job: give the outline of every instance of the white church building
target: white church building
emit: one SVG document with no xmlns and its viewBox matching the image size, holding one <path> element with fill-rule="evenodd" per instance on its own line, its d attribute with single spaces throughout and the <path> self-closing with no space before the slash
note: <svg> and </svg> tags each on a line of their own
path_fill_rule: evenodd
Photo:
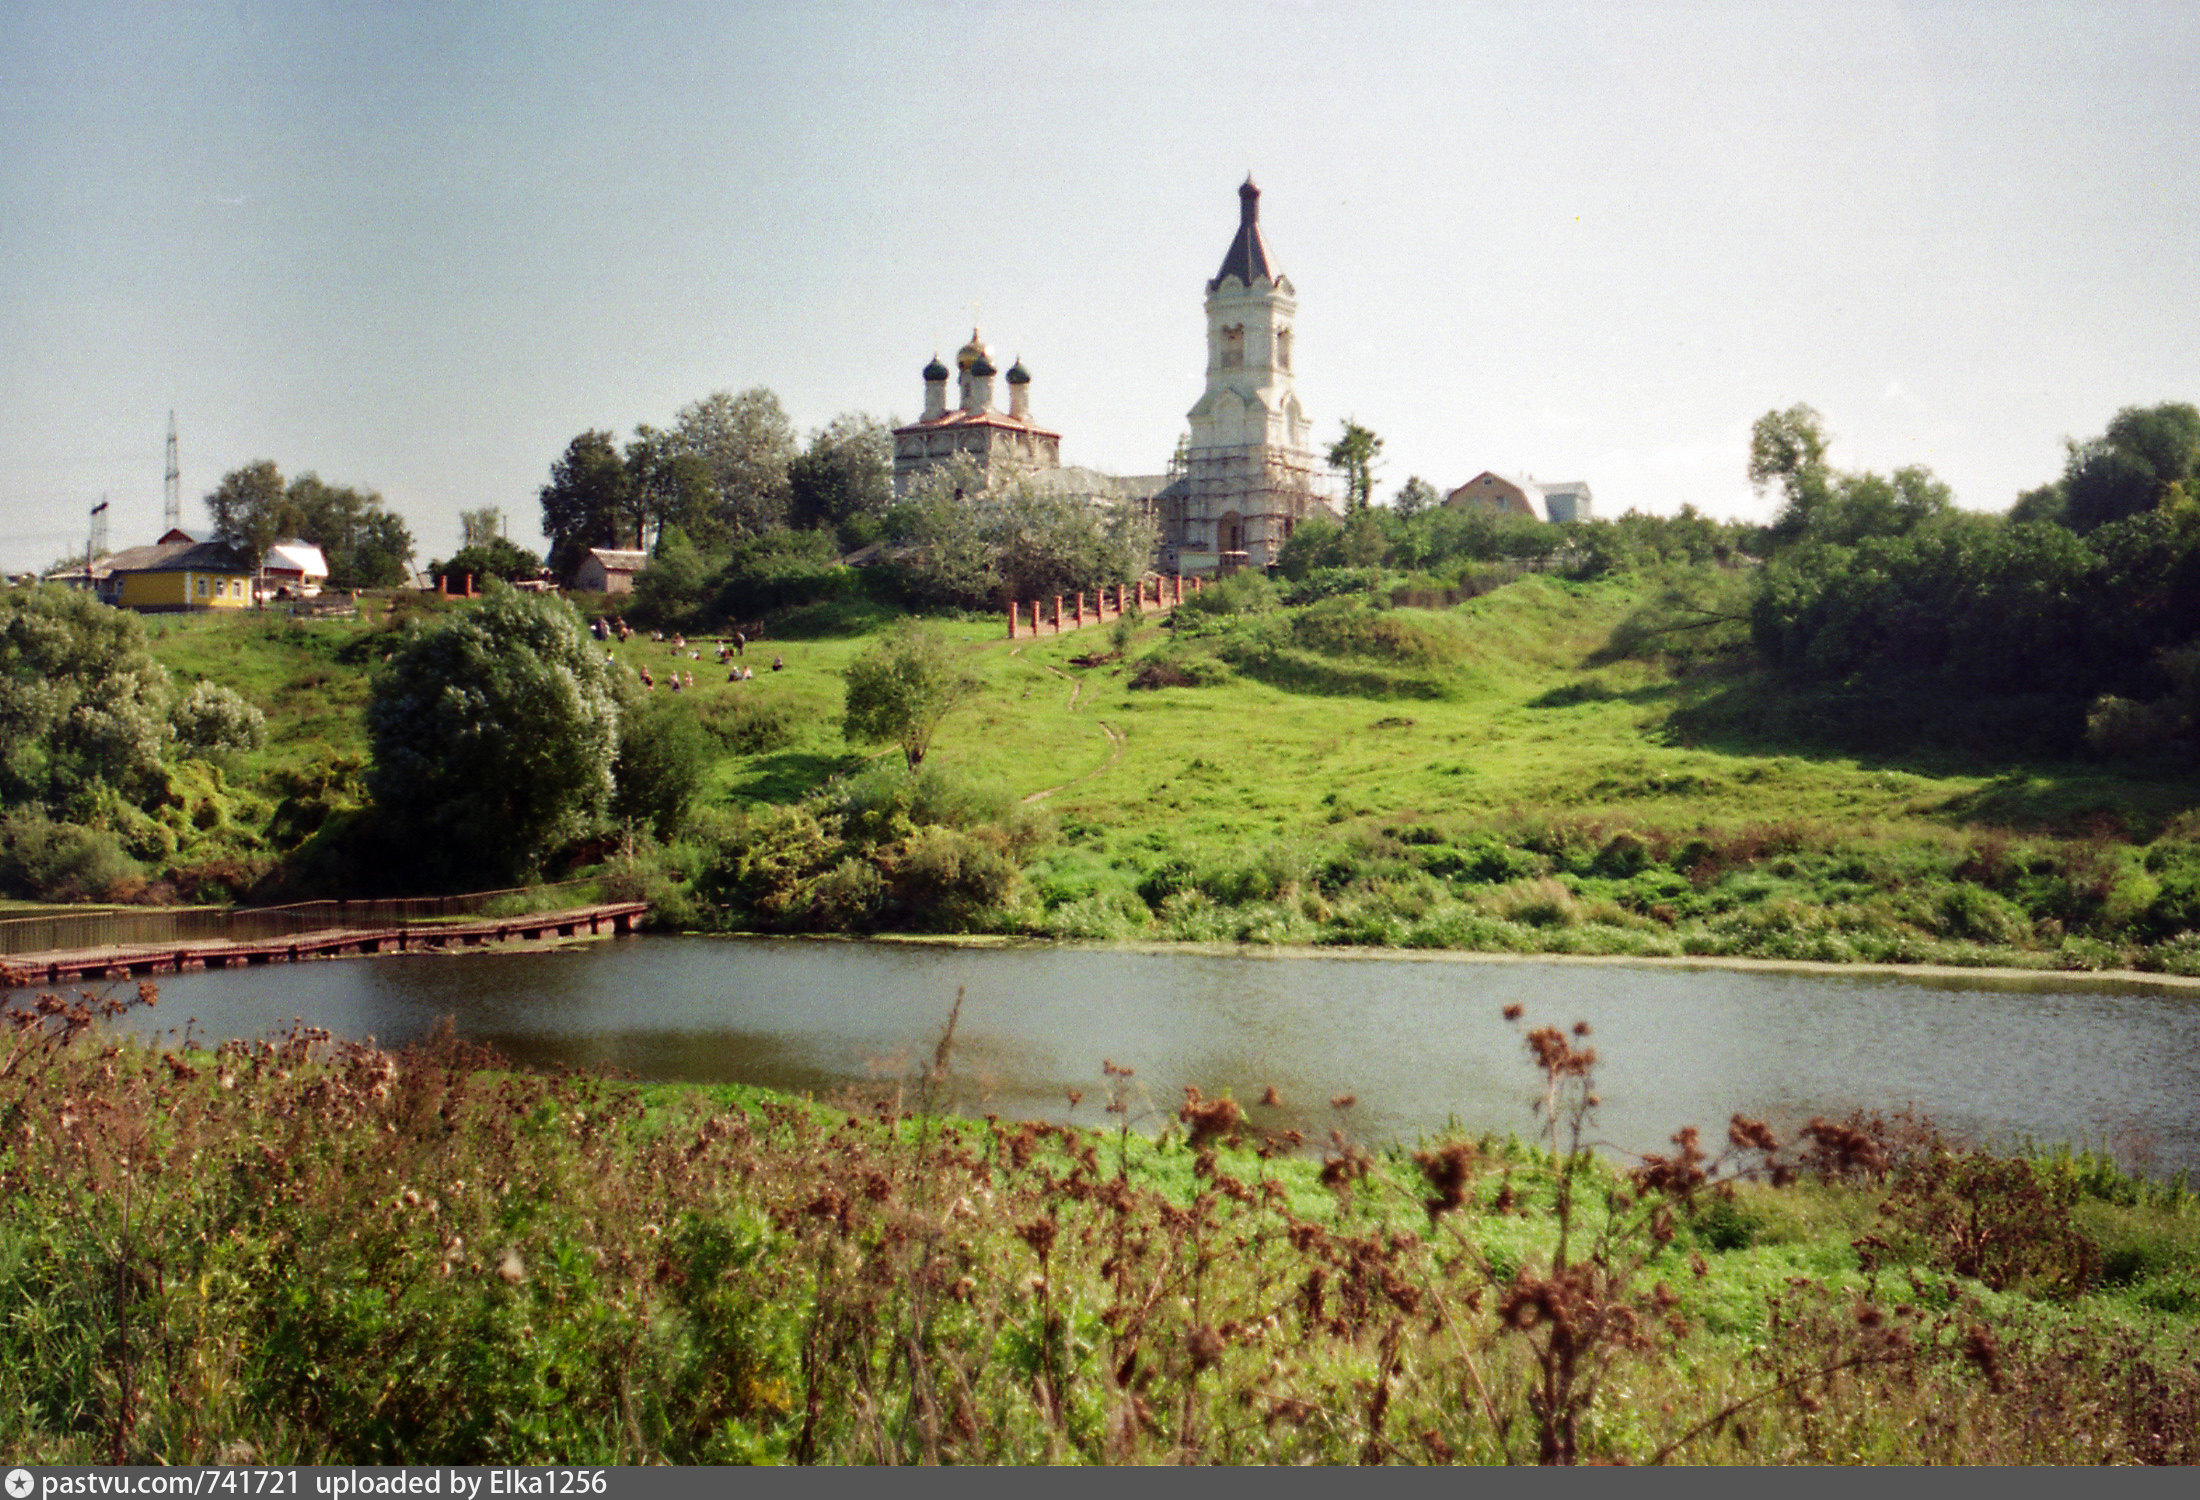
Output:
<svg viewBox="0 0 2200 1500">
<path fill-rule="evenodd" d="M 974 329 L 970 340 L 957 354 L 957 403 L 951 408 L 947 403 L 948 370 L 935 356 L 924 369 L 925 406 L 918 422 L 894 430 L 894 491 L 897 499 L 906 497 L 913 476 L 962 456 L 971 460 L 982 475 L 1007 466 L 1028 471 L 1049 471 L 1060 467 L 1060 433 L 1039 427 L 1029 414 L 1029 373 L 1019 359 L 1006 373 L 1010 407 L 1005 414 L 994 408 L 994 381 L 997 370 L 978 330 Z"/>
<path fill-rule="evenodd" d="M 1183 455 L 1182 474 L 1157 498 L 1162 572 L 1223 572 L 1272 564 L 1297 524 L 1312 516 L 1337 516 L 1338 508 L 1325 492 L 1327 468 L 1312 450 L 1311 426 L 1295 394 L 1292 323 L 1297 309 L 1295 289 L 1274 263 L 1259 225 L 1259 190 L 1249 178 L 1239 189 L 1240 223 L 1218 272 L 1207 284 L 1205 303 L 1208 349 L 1205 392 L 1188 413 L 1190 429 Z"/>
<path fill-rule="evenodd" d="M 1189 433 L 1168 474 L 1119 477 L 1060 464 L 1060 433 L 1039 426 L 1030 413 L 1030 376 L 1019 360 L 1007 373 L 1008 411 L 996 409 L 992 355 L 976 329 L 950 371 L 936 356 L 923 370 L 925 401 L 922 418 L 894 432 L 894 494 L 905 498 L 915 477 L 961 456 L 989 475 L 1012 469 L 1058 492 L 1082 494 L 1099 503 L 1151 507 L 1160 530 L 1156 564 L 1163 573 L 1213 573 L 1265 567 L 1276 560 L 1295 527 L 1310 516 L 1338 516 L 1325 462 L 1312 450 L 1311 426 L 1296 396 L 1293 369 L 1294 287 L 1276 267 L 1258 224 L 1260 191 L 1249 178 L 1239 189 L 1240 222 L 1218 273 L 1206 283 L 1207 362 L 1204 392 L 1188 413 Z M 947 391 L 950 378 L 958 382 L 952 405 Z"/>
</svg>

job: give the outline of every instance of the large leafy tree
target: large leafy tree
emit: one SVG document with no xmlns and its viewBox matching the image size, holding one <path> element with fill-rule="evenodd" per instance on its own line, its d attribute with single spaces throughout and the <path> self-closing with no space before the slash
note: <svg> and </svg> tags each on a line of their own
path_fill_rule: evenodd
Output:
<svg viewBox="0 0 2200 1500">
<path fill-rule="evenodd" d="M 204 497 L 217 537 L 248 557 L 256 571 L 262 565 L 269 547 L 294 529 L 295 516 L 290 510 L 280 470 L 271 460 L 259 460 L 225 474 L 215 490 Z"/>
<path fill-rule="evenodd" d="M 0 802 L 36 805 L 61 816 L 85 818 L 114 797 L 135 805 L 149 805 L 167 794 L 166 762 L 178 756 L 218 754 L 256 744 L 265 723 L 260 713 L 230 688 L 202 681 L 178 699 L 166 670 L 151 655 L 140 616 L 102 604 L 80 590 L 29 588 L 0 592 Z"/>
<path fill-rule="evenodd" d="M 107 788 L 128 802 L 143 802 L 160 788 L 171 698 L 168 674 L 150 655 L 142 622 L 135 614 L 105 606 L 81 591 L 44 587 L 0 592 L 0 800 L 11 806 L 34 803 L 63 816 L 88 817 Z"/>
<path fill-rule="evenodd" d="M 1905 535 L 1954 511 L 1950 488 L 1922 466 L 1907 466 L 1886 477 L 1868 471 L 1846 472 L 1835 469 L 1825 457 L 1831 439 L 1818 412 L 1800 403 L 1785 410 L 1765 413 L 1753 426 L 1747 476 L 1760 494 L 1776 489 L 1782 501 L 1768 535 L 1775 545 L 1786 546 L 1806 540 L 1850 546 L 1870 537 Z"/>
<path fill-rule="evenodd" d="M 790 495 L 790 468 L 798 450 L 794 429 L 776 394 L 761 385 L 737 394 L 720 391 L 686 406 L 677 415 L 674 437 L 679 451 L 699 459 L 708 470 L 710 487 L 709 516 L 693 518 L 687 529 L 699 545 L 709 547 L 721 538 L 734 539 L 755 536 L 785 523 Z"/>
<path fill-rule="evenodd" d="M 385 827 L 450 875 L 473 879 L 518 879 L 537 872 L 547 855 L 597 826 L 611 802 L 619 717 L 612 668 L 569 606 L 557 599 L 492 585 L 486 601 L 441 625 L 411 636 L 376 675 L 366 716 L 373 758 L 368 784 Z"/>
<path fill-rule="evenodd" d="M 552 467 L 550 481 L 539 491 L 543 532 L 550 542 L 549 566 L 562 577 L 569 577 L 587 551 L 601 547 L 638 547 L 640 542 L 634 516 L 631 473 L 610 432 L 591 430 L 575 437 Z"/>
<path fill-rule="evenodd" d="M 973 608 L 1128 582 L 1141 576 L 1150 562 L 1157 536 L 1152 519 L 1134 509 L 1090 496 L 1048 488 L 1036 475 L 998 471 L 983 474 L 961 457 L 920 475 L 906 500 L 890 512 L 883 529 L 897 547 L 896 569 L 912 601 Z"/>
<path fill-rule="evenodd" d="M 860 534 L 874 525 L 892 503 L 892 435 L 888 423 L 864 413 L 848 413 L 812 434 L 807 448 L 791 462 L 789 470 L 789 523 L 799 528 L 833 527 L 841 532 L 845 541 L 860 543 Z"/>
<path fill-rule="evenodd" d="M 940 723 L 979 687 L 947 639 L 937 629 L 909 622 L 851 663 L 845 672 L 846 690 L 843 734 L 852 743 L 898 743 L 912 773 L 922 764 Z"/>
<path fill-rule="evenodd" d="M 327 483 L 310 471 L 285 483 L 276 463 L 262 459 L 227 473 L 205 500 L 216 537 L 232 545 L 259 566 L 274 543 L 293 536 L 319 547 L 330 567 L 328 583 L 335 587 L 388 587 L 402 582 L 415 545 L 404 519 L 388 510 L 377 491 Z"/>
<path fill-rule="evenodd" d="M 538 555 L 501 536 L 493 536 L 484 543 L 464 547 L 447 561 L 431 561 L 427 570 L 431 576 L 450 587 L 461 587 L 469 574 L 477 586 L 492 578 L 507 581 L 536 579 L 543 570 L 543 561 Z"/>
<path fill-rule="evenodd" d="M 404 520 L 386 508 L 378 492 L 328 484 L 311 471 L 293 478 L 283 494 L 290 524 L 289 533 L 320 547 L 330 568 L 328 582 L 331 587 L 362 588 L 390 587 L 403 583 L 415 543 Z"/>
<path fill-rule="evenodd" d="M 659 539 L 672 527 L 692 537 L 699 535 L 716 541 L 724 532 L 715 514 L 712 472 L 703 458 L 685 448 L 677 434 L 642 425 L 625 449 L 633 534 L 640 539 L 653 533 Z"/>
<path fill-rule="evenodd" d="M 1327 462 L 1345 476 L 1347 491 L 1347 511 L 1366 510 L 1372 502 L 1376 459 L 1383 445 L 1382 439 L 1370 430 L 1351 420 L 1346 420 L 1341 437 L 1329 448 Z"/>
<path fill-rule="evenodd" d="M 2120 410 L 2098 439 L 2070 444 L 2065 470 L 2058 486 L 2062 521 L 2081 533 L 2164 505 L 2179 498 L 2200 500 L 2200 408 L 2176 402 Z"/>
</svg>

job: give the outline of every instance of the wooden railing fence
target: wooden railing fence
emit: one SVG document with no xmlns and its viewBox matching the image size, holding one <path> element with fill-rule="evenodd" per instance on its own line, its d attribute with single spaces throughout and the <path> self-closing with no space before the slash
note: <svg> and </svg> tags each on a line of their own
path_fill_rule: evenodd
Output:
<svg viewBox="0 0 2200 1500">
<path fill-rule="evenodd" d="M 294 934 L 358 927 L 388 927 L 494 913 L 490 909 L 503 904 L 513 916 L 561 893 L 566 897 L 597 884 L 592 878 L 541 886 L 428 897 L 370 900 L 323 900 L 264 907 L 216 907 L 62 913 L 0 920 L 0 955 L 200 941 L 261 941 Z"/>
<path fill-rule="evenodd" d="M 1086 593 L 1051 595 L 1051 614 L 1046 600 L 1013 601 L 1006 607 L 1009 639 L 1061 633 L 1116 619 L 1134 611 L 1163 612 L 1182 602 L 1188 593 L 1197 594 L 1204 587 L 1200 576 L 1150 575 L 1133 584 L 1103 585 L 1092 597 L 1092 608 L 1088 611 Z"/>
</svg>

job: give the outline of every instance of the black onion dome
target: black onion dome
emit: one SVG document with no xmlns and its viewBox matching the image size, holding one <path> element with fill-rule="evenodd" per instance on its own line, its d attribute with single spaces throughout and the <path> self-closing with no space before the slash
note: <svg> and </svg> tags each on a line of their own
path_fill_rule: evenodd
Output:
<svg viewBox="0 0 2200 1500">
<path fill-rule="evenodd" d="M 926 382 L 944 381 L 949 378 L 950 371 L 935 355 L 923 370 L 923 377 Z"/>
<path fill-rule="evenodd" d="M 977 377 L 990 377 L 997 373 L 996 368 L 982 355 L 970 366 L 970 373 Z"/>
<path fill-rule="evenodd" d="M 1006 378 L 1007 383 L 1014 385 L 1030 384 L 1031 376 L 1019 359 L 1011 367 L 1007 373 Z"/>
</svg>

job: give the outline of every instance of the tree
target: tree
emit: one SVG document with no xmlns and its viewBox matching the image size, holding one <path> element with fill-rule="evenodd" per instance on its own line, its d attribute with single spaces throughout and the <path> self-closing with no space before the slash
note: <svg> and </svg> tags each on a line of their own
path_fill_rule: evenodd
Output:
<svg viewBox="0 0 2200 1500">
<path fill-rule="evenodd" d="M 629 695 L 621 710 L 612 815 L 619 820 L 644 825 L 661 841 L 676 837 L 702 790 L 711 764 L 710 742 L 693 707 L 676 696 L 644 694 L 637 689 Z"/>
<path fill-rule="evenodd" d="M 686 450 L 677 434 L 644 425 L 639 427 L 625 450 L 633 531 L 639 546 L 647 545 L 652 528 L 659 543 L 667 530 L 674 527 L 692 535 L 721 538 L 724 530 L 714 515 L 714 491 L 710 467 L 700 455 Z"/>
<path fill-rule="evenodd" d="M 403 519 L 386 509 L 378 492 L 328 484 L 310 471 L 293 479 L 283 494 L 286 529 L 278 536 L 295 536 L 320 548 L 329 566 L 329 586 L 351 588 L 389 587 L 403 582 L 414 551 L 413 539 Z"/>
<path fill-rule="evenodd" d="M 218 539 L 244 553 L 255 570 L 255 599 L 264 591 L 259 586 L 266 553 L 273 544 L 294 529 L 295 517 L 288 507 L 283 481 L 276 463 L 262 459 L 226 474 L 215 490 L 204 498 Z"/>
<path fill-rule="evenodd" d="M 483 547 L 504 534 L 503 516 L 500 507 L 483 507 L 461 511 L 459 518 L 461 530 L 462 548 L 469 549 Z"/>
<path fill-rule="evenodd" d="M 448 561 L 430 560 L 427 571 L 431 577 L 450 586 L 460 586 L 468 574 L 479 584 L 492 578 L 509 582 L 537 579 L 543 571 L 543 561 L 538 555 L 501 536 L 494 536 L 485 544 L 464 547 Z"/>
<path fill-rule="evenodd" d="M 2113 521 L 2159 507 L 2173 492 L 2184 495 L 2200 494 L 2200 408 L 2176 402 L 2120 410 L 2099 438 L 2068 445 L 2068 458 L 2060 486 L 2068 525 L 2082 534 Z"/>
<path fill-rule="evenodd" d="M 1953 511 L 1953 496 L 1947 485 L 1922 466 L 1907 466 L 1886 477 L 1867 471 L 1844 473 L 1833 468 L 1824 457 L 1830 441 L 1818 412 L 1802 403 L 1783 411 L 1768 412 L 1754 423 L 1747 474 L 1759 494 L 1777 486 L 1783 501 L 1768 534 L 1773 544 L 1785 547 L 1806 539 L 1850 547 L 1868 537 L 1905 535 Z"/>
<path fill-rule="evenodd" d="M 1035 475 L 997 468 L 983 474 L 964 456 L 921 474 L 905 500 L 887 515 L 882 530 L 900 546 L 893 567 L 912 601 L 958 607 L 980 607 L 1127 582 L 1141 576 L 1150 563 L 1158 535 L 1150 516 L 1101 498 L 1050 488 Z"/>
<path fill-rule="evenodd" d="M 286 484 L 273 461 L 259 460 L 227 474 L 205 500 L 217 537 L 247 555 L 256 570 L 263 568 L 269 547 L 292 536 L 320 548 L 329 566 L 329 585 L 337 587 L 387 587 L 402 582 L 415 545 L 404 519 L 387 510 L 378 492 L 327 483 L 310 470 Z"/>
<path fill-rule="evenodd" d="M 709 565 L 678 526 L 667 526 L 660 534 L 648 565 L 634 580 L 632 617 L 637 623 L 660 625 L 670 628 L 691 628 L 690 618 L 705 600 L 711 572 Z"/>
<path fill-rule="evenodd" d="M 790 492 L 789 470 L 798 449 L 793 428 L 775 393 L 759 385 L 741 393 L 717 392 L 680 410 L 673 435 L 679 450 L 700 459 L 709 472 L 711 490 L 710 515 L 694 519 L 689 531 L 698 544 L 710 549 L 723 540 L 754 536 L 784 524 Z"/>
<path fill-rule="evenodd" d="M 1806 404 L 1799 403 L 1783 411 L 1768 412 L 1753 423 L 1747 473 L 1751 485 L 1760 495 L 1777 486 L 1783 502 L 1771 529 L 1776 540 L 1785 542 L 1799 539 L 1810 531 L 1811 520 L 1828 495 L 1833 474 L 1824 457 L 1829 442 L 1820 413 Z"/>
<path fill-rule="evenodd" d="M 861 412 L 838 416 L 830 425 L 813 433 L 805 451 L 791 462 L 789 470 L 789 523 L 799 528 L 832 527 L 842 533 L 843 543 L 854 541 L 866 522 L 874 523 L 892 503 L 892 431 L 885 422 Z"/>
<path fill-rule="evenodd" d="M 1392 509 L 1401 519 L 1409 519 L 1426 510 L 1433 509 L 1441 503 L 1441 497 L 1433 485 L 1418 476 L 1410 476 L 1399 489 L 1392 502 Z"/>
<path fill-rule="evenodd" d="M 978 681 L 965 669 L 950 644 L 936 629 L 909 622 L 851 663 L 845 673 L 846 691 L 843 737 L 854 743 L 899 743 L 908 767 L 913 774 L 925 758 L 939 724 L 978 688 Z"/>
<path fill-rule="evenodd" d="M 429 865 L 464 878 L 519 879 L 537 872 L 547 854 L 596 827 L 611 802 L 619 720 L 612 668 L 569 606 L 555 598 L 492 585 L 485 601 L 433 629 L 413 633 L 375 675 L 366 717 L 372 758 L 369 783 L 378 817 Z"/>
<path fill-rule="evenodd" d="M 1372 502 L 1375 460 L 1382 447 L 1382 438 L 1347 418 L 1341 438 L 1328 450 L 1327 462 L 1345 475 L 1347 488 L 1347 511 L 1367 509 Z"/>
<path fill-rule="evenodd" d="M 550 566 L 561 578 L 568 578 L 590 548 L 640 546 L 629 526 L 632 509 L 631 474 L 608 431 L 591 430 L 573 438 L 564 454 L 552 466 L 550 482 L 540 490 L 543 532 L 550 542 Z"/>
<path fill-rule="evenodd" d="M 164 784 L 162 756 L 168 738 L 171 695 L 168 673 L 151 656 L 140 617 L 102 604 L 81 590 L 39 587 L 0 592 L 0 801 L 9 806 L 36 804 L 62 817 L 90 818 L 107 792 L 140 806 L 159 792 Z"/>
</svg>

